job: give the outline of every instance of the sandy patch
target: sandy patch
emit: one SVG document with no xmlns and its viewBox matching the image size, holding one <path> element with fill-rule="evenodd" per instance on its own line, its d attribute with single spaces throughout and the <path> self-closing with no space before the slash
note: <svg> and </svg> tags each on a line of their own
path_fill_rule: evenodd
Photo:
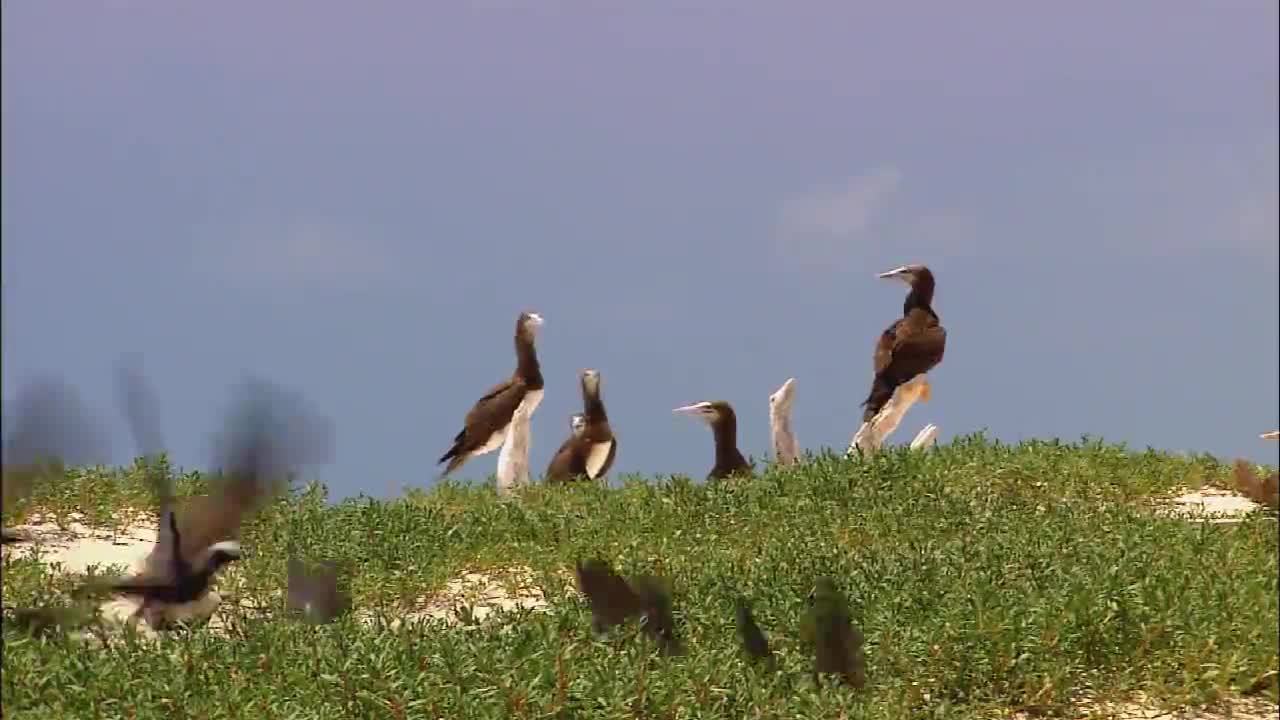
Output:
<svg viewBox="0 0 1280 720">
<path fill-rule="evenodd" d="M 1246 497 L 1229 491 L 1213 488 L 1205 488 L 1198 491 L 1182 494 L 1160 505 L 1159 511 L 1173 516 L 1213 523 L 1230 523 L 1239 522 L 1241 517 L 1263 506 Z"/>
<path fill-rule="evenodd" d="M 405 622 L 442 622 L 446 624 L 475 627 L 488 620 L 498 620 L 501 615 L 523 611 L 548 612 L 549 604 L 533 570 L 525 566 L 512 566 L 480 572 L 466 572 L 447 582 L 443 589 L 422 599 L 419 609 L 405 613 L 388 624 L 394 628 Z M 363 622 L 372 623 L 376 621 L 377 611 L 364 611 L 358 614 Z"/>
</svg>

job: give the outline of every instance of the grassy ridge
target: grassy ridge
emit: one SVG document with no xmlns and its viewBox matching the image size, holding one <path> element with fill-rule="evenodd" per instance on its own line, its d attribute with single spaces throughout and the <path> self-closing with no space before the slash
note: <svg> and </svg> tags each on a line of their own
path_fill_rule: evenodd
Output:
<svg viewBox="0 0 1280 720">
<path fill-rule="evenodd" d="M 887 452 L 861 464 L 824 454 L 790 470 L 770 469 L 753 481 L 709 486 L 678 477 L 649 483 L 629 478 L 620 489 L 533 487 L 520 502 L 500 502 L 489 487 L 442 486 L 386 502 L 355 498 L 330 506 L 314 487 L 261 513 L 243 538 L 248 557 L 218 587 L 268 604 L 285 579 L 284 548 L 288 541 L 352 564 L 355 605 L 398 615 L 462 571 L 523 564 L 533 568 L 551 603 L 551 613 L 524 613 L 502 626 L 377 629 L 352 619 L 321 628 L 245 616 L 228 639 L 206 631 L 171 634 L 160 651 L 123 641 L 94 654 L 5 630 L 3 701 L 6 717 L 258 718 L 755 717 L 979 718 L 1007 708 L 1060 708 L 1082 691 L 1112 697 L 1140 689 L 1169 701 L 1198 703 L 1236 692 L 1279 664 L 1276 521 L 1259 513 L 1231 526 L 1197 524 L 1153 515 L 1145 500 L 1180 487 L 1223 483 L 1229 470 L 1211 458 L 1182 458 L 1091 442 L 1000 445 L 973 436 L 926 453 Z M 596 553 L 610 559 L 621 572 L 657 572 L 671 577 L 687 656 L 662 659 L 628 629 L 601 643 L 588 638 L 589 611 L 568 589 L 573 559 Z M 836 576 L 867 639 L 868 690 L 815 689 L 795 630 L 814 577 Z M 135 474 L 81 471 L 76 481 L 32 498 L 32 504 L 105 518 L 113 508 L 149 504 Z M 741 660 L 733 627 L 732 598 L 739 591 L 753 598 L 755 614 L 781 656 L 782 673 L 769 676 Z M 34 561 L 5 560 L 5 604 L 24 604 L 45 595 L 50 581 Z M 198 475 L 178 483 L 188 493 L 199 488 Z"/>
</svg>

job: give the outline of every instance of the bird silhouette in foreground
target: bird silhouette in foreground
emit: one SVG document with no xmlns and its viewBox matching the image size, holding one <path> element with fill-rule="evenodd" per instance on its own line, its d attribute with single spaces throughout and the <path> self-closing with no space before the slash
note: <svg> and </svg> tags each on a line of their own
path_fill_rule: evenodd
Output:
<svg viewBox="0 0 1280 720">
<path fill-rule="evenodd" d="M 861 632 L 853 623 L 844 597 L 830 577 L 823 577 L 818 579 L 809 597 L 809 606 L 801 621 L 801 638 L 808 644 L 812 645 L 815 653 L 814 678 L 816 684 L 821 684 L 820 674 L 836 674 L 846 683 L 856 689 L 864 688 L 866 680 L 865 658 L 863 648 L 864 639 Z"/>
<path fill-rule="evenodd" d="M 438 459 L 437 463 L 448 463 L 441 477 L 449 475 L 471 458 L 497 450 L 505 442 L 508 428 L 517 409 L 524 403 L 527 417 L 531 419 L 544 394 L 544 382 L 536 350 L 536 337 L 544 319 L 535 312 L 522 312 L 517 319 L 514 339 L 517 361 L 516 369 L 508 379 L 490 388 L 472 407 L 465 416 L 462 430 L 456 435 L 450 448 Z"/>
<path fill-rule="evenodd" d="M 775 666 L 774 657 L 766 636 L 755 620 L 749 602 L 745 597 L 740 596 L 735 599 L 735 613 L 737 630 L 745 653 L 754 661 L 764 661 L 767 667 L 772 670 Z"/>
<path fill-rule="evenodd" d="M 178 607 L 205 598 L 217 570 L 241 557 L 239 538 L 242 523 L 288 485 L 288 477 L 297 464 L 327 455 L 331 432 L 326 424 L 311 416 L 297 396 L 263 382 L 250 381 L 240 388 L 241 395 L 216 442 L 220 473 L 209 477 L 210 494 L 188 498 L 182 505 L 175 503 L 168 468 L 148 469 L 148 478 L 156 498 L 160 522 L 157 540 L 141 571 L 131 577 L 104 584 L 109 591 L 143 600 L 135 613 L 155 628 L 164 627 Z M 119 389 L 123 409 L 143 452 L 154 451 L 161 440 L 154 403 L 139 372 L 121 371 Z"/>
<path fill-rule="evenodd" d="M 74 388 L 57 379 L 43 378 L 24 385 L 12 403 L 5 425 L 9 427 L 3 445 L 3 465 L 0 469 L 0 507 L 5 514 L 18 502 L 31 494 L 37 485 L 65 477 L 64 466 L 90 464 L 102 461 L 107 456 L 105 435 L 89 415 Z M 0 532 L 0 541 L 5 545 L 27 541 L 26 535 L 12 528 L 2 528 Z"/>
<path fill-rule="evenodd" d="M 309 622 L 316 624 L 332 622 L 351 610 L 351 597 L 340 581 L 338 564 L 329 560 L 308 564 L 292 556 L 288 560 L 288 576 L 286 596 L 286 609 L 300 615 Z"/>
<path fill-rule="evenodd" d="M 863 423 L 870 422 L 889 401 L 898 387 L 936 367 L 943 360 L 946 343 L 946 332 L 932 306 L 936 279 L 925 265 L 905 265 L 881 274 L 879 278 L 902 280 L 911 288 L 904 303 L 903 316 L 884 330 L 878 339 L 873 356 L 874 377 L 870 391 L 864 403 Z M 921 399 L 928 401 L 929 393 L 921 394 Z"/>
<path fill-rule="evenodd" d="M 672 608 L 672 593 L 670 584 L 666 579 L 651 575 L 638 575 L 628 581 L 613 570 L 607 561 L 594 558 L 576 563 L 576 575 L 580 592 L 587 597 L 592 613 L 592 631 L 599 634 L 616 625 L 624 624 L 633 617 L 640 617 L 642 629 L 657 643 L 664 654 L 679 654 L 683 652 L 682 644 L 677 636 Z"/>
</svg>

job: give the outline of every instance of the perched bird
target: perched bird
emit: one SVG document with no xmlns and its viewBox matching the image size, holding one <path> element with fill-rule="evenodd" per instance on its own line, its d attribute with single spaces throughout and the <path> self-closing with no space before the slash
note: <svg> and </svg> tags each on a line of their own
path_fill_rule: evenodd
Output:
<svg viewBox="0 0 1280 720">
<path fill-rule="evenodd" d="M 601 395 L 601 377 L 599 371 L 592 369 L 581 370 L 580 378 L 583 399 L 582 428 L 580 432 L 571 426 L 571 435 L 556 453 L 548 467 L 545 479 L 549 482 L 566 482 L 579 477 L 596 480 L 605 476 L 613 464 L 617 450 L 617 441 L 612 431 Z"/>
<path fill-rule="evenodd" d="M 579 444 L 586 427 L 585 415 L 577 413 L 570 416 L 570 435 L 562 444 L 553 456 L 544 477 L 547 482 L 563 482 L 580 475 L 585 475 L 585 469 L 582 462 L 582 453 L 578 452 Z"/>
<path fill-rule="evenodd" d="M 903 317 L 891 324 L 881 335 L 877 342 L 873 359 L 874 377 L 870 391 L 864 403 L 863 423 L 869 422 L 893 396 L 895 389 L 918 375 L 928 372 L 943 360 L 946 341 L 946 332 L 931 304 L 934 296 L 935 280 L 931 271 L 924 265 L 906 265 L 878 275 L 882 278 L 902 280 L 912 288 L 904 301 Z"/>
<path fill-rule="evenodd" d="M 776 464 L 783 465 L 795 464 L 799 455 L 798 444 L 791 426 L 791 412 L 796 382 L 794 378 L 789 378 L 779 389 L 769 396 L 769 411 L 771 435 Z"/>
<path fill-rule="evenodd" d="M 71 386 L 53 378 L 44 378 L 24 385 L 12 403 L 13 411 L 4 424 L 11 426 L 4 440 L 3 466 L 0 470 L 0 504 L 6 512 L 17 502 L 30 494 L 38 482 L 63 476 L 63 465 L 79 465 L 102 461 L 108 454 L 104 434 L 81 403 L 78 393 Z M 21 532 L 4 527 L 0 539 L 5 544 L 21 542 L 27 539 Z"/>
<path fill-rule="evenodd" d="M 510 378 L 488 390 L 469 410 L 464 420 L 464 428 L 455 436 L 452 446 L 439 458 L 438 463 L 449 462 L 441 476 L 446 476 L 460 467 L 470 458 L 490 452 L 502 446 L 506 438 L 507 429 L 517 408 L 523 403 L 530 419 L 543 397 L 544 383 L 535 348 L 535 338 L 544 320 L 535 312 L 522 312 L 516 321 L 515 342 L 517 366 Z"/>
<path fill-rule="evenodd" d="M 737 629 L 742 643 L 743 649 L 752 660 L 764 660 L 772 669 L 774 662 L 773 655 L 766 636 L 756 622 L 753 616 L 749 602 L 745 597 L 740 596 L 735 599 L 735 613 Z"/>
<path fill-rule="evenodd" d="M 703 401 L 690 405 L 677 408 L 672 413 L 696 415 L 711 427 L 715 444 L 715 464 L 707 477 L 708 481 L 728 477 L 732 475 L 750 475 L 754 470 L 737 448 L 737 425 L 735 412 L 727 401 Z"/>
<path fill-rule="evenodd" d="M 830 577 L 820 577 L 809 597 L 810 606 L 802 619 L 801 634 L 803 641 L 814 646 L 815 654 L 814 678 L 816 683 L 820 682 L 819 675 L 825 673 L 837 674 L 852 687 L 860 689 L 865 685 L 866 675 L 862 633 L 852 622 L 845 599 Z"/>
<path fill-rule="evenodd" d="M 331 622 L 349 611 L 351 607 L 351 598 L 347 590 L 340 585 L 338 566 L 334 561 L 325 561 L 309 566 L 291 555 L 288 560 L 287 570 L 288 576 L 286 598 L 286 609 L 300 614 L 309 622 L 320 624 Z"/>
</svg>

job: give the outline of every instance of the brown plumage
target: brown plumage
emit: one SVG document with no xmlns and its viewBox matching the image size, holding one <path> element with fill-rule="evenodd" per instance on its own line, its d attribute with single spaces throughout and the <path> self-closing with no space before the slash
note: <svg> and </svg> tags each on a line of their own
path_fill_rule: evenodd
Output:
<svg viewBox="0 0 1280 720">
<path fill-rule="evenodd" d="M 1244 460 L 1237 460 L 1233 468 L 1237 489 L 1246 497 L 1260 504 L 1272 509 L 1280 509 L 1280 472 L 1273 473 L 1266 477 L 1262 477 L 1257 474 L 1252 464 Z"/>
<path fill-rule="evenodd" d="M 601 378 L 598 370 L 586 369 L 580 375 L 584 409 L 581 415 L 582 427 L 580 431 L 571 425 L 572 433 L 555 455 L 548 467 L 546 478 L 547 482 L 565 482 L 581 477 L 594 480 L 604 477 L 612 466 L 617 450 L 617 441 L 612 431 L 601 395 Z"/>
<path fill-rule="evenodd" d="M 881 335 L 877 342 L 873 358 L 874 378 L 869 394 L 864 402 L 863 422 L 869 422 L 891 399 L 896 388 L 918 375 L 927 373 L 943 360 L 946 341 L 946 332 L 931 305 L 935 288 L 933 273 L 925 265 L 907 265 L 882 274 L 880 278 L 895 278 L 905 281 L 911 288 L 903 305 L 903 317 L 891 324 Z"/>
<path fill-rule="evenodd" d="M 517 408 L 525 401 L 531 402 L 530 417 L 543 396 L 544 383 L 535 348 L 536 333 L 544 321 L 536 312 L 521 312 L 516 324 L 515 339 L 517 367 L 509 379 L 492 387 L 474 404 L 465 417 L 463 429 L 456 435 L 450 448 L 439 458 L 438 463 L 449 462 L 441 477 L 448 475 L 463 465 L 468 459 L 498 449 L 504 443 L 506 430 Z"/>
<path fill-rule="evenodd" d="M 712 428 L 715 445 L 715 464 L 706 479 L 713 480 L 727 477 L 731 475 L 750 475 L 754 470 L 737 448 L 737 435 L 736 414 L 728 401 L 703 401 L 694 404 L 675 409 L 673 413 L 697 415 Z"/>
<path fill-rule="evenodd" d="M 586 472 L 582 462 L 583 455 L 578 451 L 581 438 L 586 426 L 585 416 L 581 414 L 573 414 L 570 419 L 570 435 L 557 450 L 549 464 L 544 477 L 547 482 L 555 483 L 568 481 L 578 476 L 583 476 Z"/>
</svg>

